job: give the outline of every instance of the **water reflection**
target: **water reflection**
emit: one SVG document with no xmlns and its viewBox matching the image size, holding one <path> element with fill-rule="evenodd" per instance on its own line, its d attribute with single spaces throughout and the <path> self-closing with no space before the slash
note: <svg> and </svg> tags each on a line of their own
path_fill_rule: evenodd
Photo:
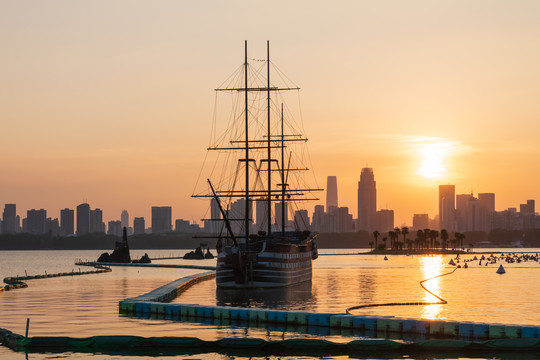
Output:
<svg viewBox="0 0 540 360">
<path fill-rule="evenodd" d="M 424 279 L 435 278 L 428 281 L 424 284 L 430 291 L 436 294 L 440 294 L 440 277 L 435 276 L 441 275 L 444 267 L 443 257 L 439 255 L 440 256 L 425 256 L 420 259 L 420 263 Z M 427 305 L 423 307 L 421 315 L 422 318 L 433 319 L 437 319 L 440 315 L 443 309 L 443 305 Z M 437 298 L 425 291 L 424 302 L 436 302 L 440 300 Z"/>
<path fill-rule="evenodd" d="M 312 282 L 309 281 L 291 286 L 269 289 L 228 289 L 216 287 L 216 298 L 218 306 L 255 307 L 281 309 L 291 308 L 292 307 L 302 309 L 309 308 L 309 304 L 315 301 L 312 290 Z"/>
</svg>

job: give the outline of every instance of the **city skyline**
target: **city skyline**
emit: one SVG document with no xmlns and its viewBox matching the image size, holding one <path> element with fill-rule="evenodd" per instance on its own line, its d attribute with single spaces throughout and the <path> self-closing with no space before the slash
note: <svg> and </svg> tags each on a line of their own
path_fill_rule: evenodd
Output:
<svg viewBox="0 0 540 360">
<path fill-rule="evenodd" d="M 462 232 L 479 230 L 488 232 L 496 228 L 521 228 L 526 229 L 538 227 L 539 216 L 535 208 L 535 199 L 526 199 L 524 203 L 517 203 L 510 207 L 501 209 L 496 207 L 495 193 L 478 193 L 478 198 L 472 193 L 456 193 L 455 185 L 438 185 L 438 198 L 439 212 L 431 216 L 427 213 L 415 213 L 408 222 L 400 223 L 395 222 L 394 209 L 374 207 L 377 191 L 373 168 L 363 168 L 358 185 L 357 207 L 362 215 L 354 218 L 347 207 L 339 207 L 337 197 L 339 185 L 337 176 L 327 176 L 326 205 L 314 204 L 313 211 L 291 208 L 285 212 L 285 221 L 288 227 L 294 223 L 301 228 L 309 224 L 312 218 L 315 231 L 327 232 L 388 230 L 397 227 L 445 229 L 451 232 L 457 231 Z M 9 232 L 18 226 L 26 232 L 39 234 L 45 233 L 50 221 L 55 222 L 59 235 L 71 234 L 82 235 L 94 232 L 102 232 L 120 236 L 122 227 L 126 226 L 137 234 L 149 230 L 156 234 L 183 229 L 194 230 L 190 227 L 194 225 L 204 231 L 217 232 L 220 227 L 213 219 L 221 219 L 215 200 L 211 199 L 209 203 L 210 218 L 192 222 L 188 220 L 174 217 L 171 206 L 151 206 L 150 227 L 145 229 L 145 217 L 133 217 L 133 223 L 129 223 L 129 212 L 124 208 L 119 217 L 106 221 L 100 208 L 92 209 L 89 203 L 78 204 L 76 208 L 76 228 L 74 224 L 74 209 L 62 208 L 57 219 L 53 216 L 47 217 L 47 209 L 26 209 L 27 217 L 19 215 L 15 204 L 4 204 L 4 210 L 0 222 L 0 233 L 5 229 Z M 255 206 L 251 205 L 252 232 L 266 229 L 266 202 L 258 198 Z M 229 212 L 235 218 L 241 218 L 245 207 L 243 198 L 231 204 Z M 274 231 L 281 229 L 281 203 L 276 203 L 272 218 Z M 241 226 L 233 223 L 233 232 L 243 233 Z M 511 214 L 524 214 L 526 218 L 516 217 Z M 14 216 L 19 223 L 13 226 Z M 331 214 L 332 218 L 325 218 L 325 214 Z M 11 219 L 6 222 L 1 222 L 5 218 Z"/>
<path fill-rule="evenodd" d="M 167 204 L 175 208 L 175 217 L 199 222 L 208 204 L 190 197 L 203 162 L 212 124 L 213 90 L 238 66 L 244 39 L 249 40 L 251 57 L 264 59 L 266 39 L 272 43 L 272 59 L 301 89 L 303 125 L 309 138 L 310 157 L 319 187 L 324 185 L 328 173 L 340 180 L 339 205 L 356 214 L 357 183 L 362 163 L 377 170 L 377 208 L 394 208 L 396 224 L 410 223 L 414 213 L 438 213 L 438 184 L 455 184 L 458 193 L 483 192 L 497 194 L 497 209 L 513 207 L 527 199 L 540 199 L 539 179 L 540 89 L 540 37 L 540 2 L 520 1 L 519 6 L 503 1 L 449 1 L 371 2 L 315 3 L 303 1 L 282 4 L 287 12 L 274 4 L 250 4 L 242 6 L 211 1 L 212 13 L 198 4 L 167 3 L 160 7 L 137 0 L 128 3 L 72 2 L 35 3 L 3 2 L 0 6 L 0 27 L 6 56 L 0 58 L 0 108 L 2 116 L 0 203 L 16 203 L 22 209 L 47 209 L 49 214 L 88 201 L 99 206 L 107 222 L 127 208 L 132 215 L 149 219 L 152 205 Z M 262 11 L 268 15 L 263 19 L 247 16 Z M 248 19 L 244 26 L 228 26 L 243 19 Z M 214 31 L 227 26 L 229 32 Z"/>
</svg>

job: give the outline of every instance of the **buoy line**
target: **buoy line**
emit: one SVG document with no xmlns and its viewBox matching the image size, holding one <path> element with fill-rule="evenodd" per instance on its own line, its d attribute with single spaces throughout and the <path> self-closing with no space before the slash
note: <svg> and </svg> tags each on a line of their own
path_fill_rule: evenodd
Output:
<svg viewBox="0 0 540 360">
<path fill-rule="evenodd" d="M 346 311 L 347 314 L 352 315 L 351 311 L 353 310 L 370 307 L 395 306 L 409 306 L 414 305 L 418 306 L 425 305 L 436 305 L 447 304 L 448 302 L 438 295 L 435 294 L 431 291 L 426 288 L 423 283 L 431 280 L 437 278 L 448 275 L 452 274 L 459 268 L 455 267 L 453 271 L 435 276 L 424 280 L 420 281 L 420 286 L 427 292 L 438 299 L 440 300 L 436 302 L 415 302 L 393 303 L 370 304 L 364 305 L 359 305 L 347 308 Z"/>
</svg>

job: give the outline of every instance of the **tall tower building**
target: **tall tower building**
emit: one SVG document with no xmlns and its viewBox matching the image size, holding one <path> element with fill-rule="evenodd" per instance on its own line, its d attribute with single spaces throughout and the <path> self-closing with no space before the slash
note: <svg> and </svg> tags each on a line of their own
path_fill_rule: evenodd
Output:
<svg viewBox="0 0 540 360">
<path fill-rule="evenodd" d="M 439 222 L 440 230 L 445 229 L 449 232 L 455 231 L 455 185 L 439 185 Z"/>
<path fill-rule="evenodd" d="M 277 228 L 276 231 L 281 231 L 283 228 L 283 226 L 287 226 L 289 222 L 288 217 L 288 204 L 289 203 L 285 202 L 283 208 L 281 202 L 277 202 L 276 204 L 275 202 L 275 215 Z"/>
<path fill-rule="evenodd" d="M 363 168 L 361 171 L 360 180 L 358 184 L 358 228 L 355 230 L 365 230 L 369 232 L 375 230 L 376 222 L 376 183 L 374 179 L 373 168 Z"/>
<path fill-rule="evenodd" d="M 210 222 L 210 232 L 215 234 L 219 233 L 222 226 L 223 222 L 218 220 L 222 219 L 222 215 L 217 201 L 215 198 L 212 198 L 210 202 L 211 221 Z"/>
<path fill-rule="evenodd" d="M 85 203 L 84 203 L 77 206 L 77 234 L 78 236 L 88 234 L 90 231 L 90 208 L 89 204 Z"/>
<path fill-rule="evenodd" d="M 335 176 L 328 176 L 327 178 L 326 201 L 326 206 L 327 212 L 331 212 L 333 209 L 337 209 L 338 207 L 338 196 L 337 181 L 337 177 Z"/>
<path fill-rule="evenodd" d="M 256 199 L 256 228 L 257 232 L 262 231 L 267 232 L 268 230 L 268 226 L 267 222 L 268 216 L 268 204 L 266 199 L 262 197 Z"/>
<path fill-rule="evenodd" d="M 165 206 L 161 207 L 152 207 L 152 234 L 159 234 L 168 232 L 172 231 L 172 208 L 169 206 Z"/>
<path fill-rule="evenodd" d="M 18 229 L 18 224 L 16 212 L 16 204 L 5 204 L 2 219 L 3 219 L 2 224 L 2 233 L 16 233 Z"/>
<path fill-rule="evenodd" d="M 60 211 L 60 219 L 61 223 L 60 226 L 60 235 L 62 236 L 66 236 L 73 235 L 74 233 L 74 211 L 73 209 L 65 208 Z"/>
<path fill-rule="evenodd" d="M 93 233 L 98 233 L 105 232 L 103 220 L 103 213 L 101 209 L 97 208 L 94 210 L 90 210 L 90 232 Z"/>
<path fill-rule="evenodd" d="M 121 213 L 121 225 L 123 229 L 125 227 L 126 229 L 129 228 L 129 216 L 128 211 L 124 209 Z"/>
</svg>

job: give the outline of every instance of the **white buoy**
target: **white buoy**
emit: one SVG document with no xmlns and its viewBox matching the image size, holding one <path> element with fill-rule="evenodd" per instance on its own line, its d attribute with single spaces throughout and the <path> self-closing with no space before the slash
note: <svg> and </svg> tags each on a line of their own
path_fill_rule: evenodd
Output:
<svg viewBox="0 0 540 360">
<path fill-rule="evenodd" d="M 474 255 L 473 261 L 477 260 L 479 259 L 475 256 Z"/>
<path fill-rule="evenodd" d="M 501 264 L 496 272 L 498 274 L 505 274 L 506 271 L 505 270 L 502 264 Z"/>
<path fill-rule="evenodd" d="M 449 265 L 455 266 L 455 263 L 452 258 L 449 263 Z"/>
<path fill-rule="evenodd" d="M 384 260 L 388 260 L 387 255 L 386 257 L 385 255 Z"/>
</svg>

